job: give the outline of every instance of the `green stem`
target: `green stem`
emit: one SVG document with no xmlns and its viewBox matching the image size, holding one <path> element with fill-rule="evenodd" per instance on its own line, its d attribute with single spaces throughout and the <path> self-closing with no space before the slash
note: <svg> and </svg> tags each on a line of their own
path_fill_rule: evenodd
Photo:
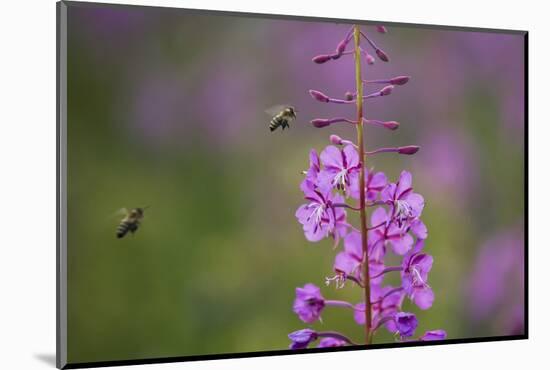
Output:
<svg viewBox="0 0 550 370">
<path fill-rule="evenodd" d="M 357 115 L 357 120 L 358 124 L 356 124 L 358 145 L 358 151 L 360 162 L 360 179 L 359 183 L 360 193 L 360 202 L 359 206 L 360 210 L 361 233 L 362 247 L 364 258 L 363 267 L 364 265 L 364 275 L 363 279 L 365 308 L 365 340 L 367 345 L 372 342 L 371 328 L 372 329 L 371 311 L 370 294 L 370 280 L 367 235 L 367 214 L 365 206 L 366 202 L 365 197 L 365 149 L 364 138 L 363 115 L 363 99 L 356 99 Z M 356 88 L 358 97 L 363 97 L 363 86 L 361 72 L 360 29 L 358 25 L 354 25 L 355 62 Z"/>
</svg>

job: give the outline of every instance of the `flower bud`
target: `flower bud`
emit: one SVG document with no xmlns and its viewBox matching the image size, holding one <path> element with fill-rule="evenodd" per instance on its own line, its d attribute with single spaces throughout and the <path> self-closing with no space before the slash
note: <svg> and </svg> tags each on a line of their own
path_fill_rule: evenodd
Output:
<svg viewBox="0 0 550 370">
<path fill-rule="evenodd" d="M 337 45 L 336 52 L 339 56 L 340 55 L 344 52 L 348 42 L 348 40 L 344 39 Z"/>
<path fill-rule="evenodd" d="M 309 122 L 315 126 L 315 127 L 320 128 L 327 126 L 331 124 L 331 121 L 327 119 L 314 119 Z"/>
<path fill-rule="evenodd" d="M 399 312 L 394 315 L 394 320 L 397 330 L 401 337 L 409 337 L 413 335 L 418 325 L 418 321 L 416 317 L 413 313 L 403 312 Z"/>
<path fill-rule="evenodd" d="M 354 99 L 355 95 L 354 93 L 348 91 L 348 92 L 345 93 L 345 100 L 348 101 L 352 101 Z"/>
<path fill-rule="evenodd" d="M 297 349 L 303 349 L 308 347 L 311 342 L 317 340 L 318 336 L 318 333 L 311 329 L 303 329 L 290 333 L 288 336 L 292 343 L 289 348 L 294 350 Z"/>
<path fill-rule="evenodd" d="M 315 99 L 321 102 L 326 102 L 327 104 L 330 100 L 330 98 L 321 92 L 314 90 L 309 90 L 310 95 Z"/>
<path fill-rule="evenodd" d="M 375 63 L 375 59 L 371 54 L 367 54 L 366 56 L 366 60 L 368 65 L 373 65 Z"/>
<path fill-rule="evenodd" d="M 408 76 L 399 76 L 391 79 L 390 78 L 390 83 L 394 85 L 403 85 L 407 83 L 409 81 L 410 77 Z"/>
<path fill-rule="evenodd" d="M 381 60 L 385 62 L 389 62 L 389 58 L 387 54 L 383 51 L 380 49 L 376 49 L 376 53 L 380 60 Z"/>
<path fill-rule="evenodd" d="M 342 138 L 337 135 L 333 135 L 335 134 L 332 135 L 331 134 L 329 139 L 332 144 L 337 145 L 342 145 Z"/>
<path fill-rule="evenodd" d="M 383 126 L 388 129 L 392 130 L 396 130 L 399 126 L 400 124 L 398 122 L 394 121 L 385 121 L 387 122 L 383 122 Z"/>
<path fill-rule="evenodd" d="M 390 95 L 394 87 L 393 85 L 388 85 L 381 89 L 380 92 L 381 96 L 383 96 Z"/>
<path fill-rule="evenodd" d="M 383 26 L 376 26 L 376 30 L 380 33 L 384 34 L 388 32 L 386 28 Z"/>
<path fill-rule="evenodd" d="M 410 146 L 399 147 L 398 149 L 398 153 L 401 154 L 408 155 L 412 155 L 418 152 L 420 148 L 421 147 L 417 146 L 412 145 Z"/>
<path fill-rule="evenodd" d="M 330 60 L 331 58 L 331 56 L 326 54 L 321 54 L 323 55 L 314 56 L 316 57 L 312 58 L 312 61 L 318 64 L 322 64 Z"/>
</svg>

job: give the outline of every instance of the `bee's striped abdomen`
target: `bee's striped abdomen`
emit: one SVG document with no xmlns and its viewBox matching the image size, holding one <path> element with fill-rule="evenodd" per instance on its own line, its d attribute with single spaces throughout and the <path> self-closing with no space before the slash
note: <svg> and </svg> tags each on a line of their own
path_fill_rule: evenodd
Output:
<svg viewBox="0 0 550 370">
<path fill-rule="evenodd" d="M 269 129 L 270 127 L 270 131 L 274 131 L 275 130 L 284 123 L 285 119 L 283 118 L 281 114 L 274 116 L 271 121 L 270 124 Z"/>
<path fill-rule="evenodd" d="M 128 232 L 135 232 L 138 228 L 138 222 L 126 221 L 122 221 L 118 226 L 116 232 L 116 234 L 117 238 L 121 238 L 125 236 Z"/>
<path fill-rule="evenodd" d="M 116 234 L 117 238 L 121 238 L 125 236 L 129 230 L 129 225 L 127 222 L 123 221 L 118 226 L 116 230 Z"/>
</svg>

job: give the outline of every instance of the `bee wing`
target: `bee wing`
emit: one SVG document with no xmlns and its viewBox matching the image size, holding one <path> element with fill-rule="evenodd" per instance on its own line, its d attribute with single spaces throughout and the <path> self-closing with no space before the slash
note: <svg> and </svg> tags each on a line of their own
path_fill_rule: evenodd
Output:
<svg viewBox="0 0 550 370">
<path fill-rule="evenodd" d="M 116 211 L 116 214 L 119 215 L 124 215 L 128 214 L 128 212 L 127 208 L 123 207 Z"/>
<path fill-rule="evenodd" d="M 111 219 L 117 217 L 125 216 L 128 214 L 128 210 L 124 207 L 117 210 L 110 214 L 111 215 L 107 218 Z"/>
<path fill-rule="evenodd" d="M 290 105 L 286 105 L 284 104 L 282 105 L 276 105 L 269 108 L 265 110 L 265 113 L 272 117 L 278 114 Z"/>
</svg>

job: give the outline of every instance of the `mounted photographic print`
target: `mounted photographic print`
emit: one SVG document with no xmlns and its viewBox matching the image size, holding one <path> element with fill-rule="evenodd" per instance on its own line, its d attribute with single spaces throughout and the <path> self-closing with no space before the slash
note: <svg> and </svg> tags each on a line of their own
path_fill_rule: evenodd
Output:
<svg viewBox="0 0 550 370">
<path fill-rule="evenodd" d="M 527 32 L 388 23 L 374 20 L 345 20 L 77 2 L 58 2 L 58 303 L 57 364 L 60 368 L 100 366 L 380 348 L 413 346 L 527 338 L 527 278 L 526 207 L 527 159 L 526 68 Z"/>
</svg>

